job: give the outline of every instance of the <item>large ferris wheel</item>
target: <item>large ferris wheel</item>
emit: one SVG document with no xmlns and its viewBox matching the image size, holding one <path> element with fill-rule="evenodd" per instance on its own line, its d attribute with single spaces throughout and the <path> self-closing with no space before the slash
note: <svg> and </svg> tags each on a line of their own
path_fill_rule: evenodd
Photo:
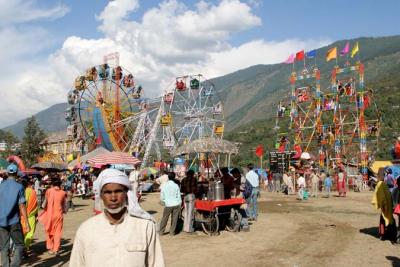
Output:
<svg viewBox="0 0 400 267">
<path fill-rule="evenodd" d="M 142 98 L 143 91 L 141 86 L 136 86 L 133 75 L 127 70 L 119 66 L 119 57 L 118 53 L 108 55 L 104 57 L 104 64 L 91 67 L 75 79 L 74 87 L 68 94 L 68 101 L 69 107 L 66 111 L 66 119 L 70 124 L 67 129 L 67 134 L 75 140 L 83 152 L 85 145 L 93 146 L 100 145 L 111 151 L 127 151 L 132 147 L 136 147 L 132 143 L 132 137 L 138 134 L 137 124 L 139 120 L 128 119 L 135 117 L 140 117 L 142 113 L 147 113 L 147 105 L 146 100 Z M 114 66 L 107 61 L 114 58 L 116 64 Z M 136 140 L 140 143 L 143 140 Z"/>
</svg>

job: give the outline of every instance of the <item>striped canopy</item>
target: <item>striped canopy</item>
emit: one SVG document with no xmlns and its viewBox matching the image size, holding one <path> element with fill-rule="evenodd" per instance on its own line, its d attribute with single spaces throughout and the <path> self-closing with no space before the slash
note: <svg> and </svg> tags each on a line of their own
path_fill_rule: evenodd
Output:
<svg viewBox="0 0 400 267">
<path fill-rule="evenodd" d="M 136 165 L 142 162 L 138 159 L 132 156 L 128 153 L 122 152 L 108 152 L 110 153 L 106 153 L 100 154 L 88 160 L 89 163 L 92 164 L 106 165 L 109 164 L 125 164 Z"/>
<path fill-rule="evenodd" d="M 76 159 L 70 162 L 68 165 L 69 168 L 73 168 L 80 163 L 81 164 L 85 163 L 92 158 L 99 155 L 107 153 L 109 153 L 111 152 L 103 147 L 99 147 L 94 150 L 80 157 L 80 162 L 78 162 L 78 159 Z"/>
</svg>

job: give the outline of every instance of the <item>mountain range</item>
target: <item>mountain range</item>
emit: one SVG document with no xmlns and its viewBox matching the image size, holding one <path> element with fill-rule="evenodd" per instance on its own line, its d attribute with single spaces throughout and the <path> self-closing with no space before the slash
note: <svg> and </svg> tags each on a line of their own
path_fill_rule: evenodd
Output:
<svg viewBox="0 0 400 267">
<path fill-rule="evenodd" d="M 292 64 L 281 64 L 263 65 L 259 64 L 224 76 L 212 79 L 224 104 L 224 113 L 226 122 L 227 138 L 232 139 L 235 133 L 249 129 L 257 130 L 254 126 L 255 121 L 259 124 L 267 124 L 268 128 L 272 128 L 271 123 L 276 113 L 277 105 L 282 98 L 288 97 L 290 92 L 289 77 L 292 70 Z M 378 86 L 384 81 L 391 88 L 396 86 L 395 82 L 400 70 L 400 36 L 391 36 L 387 37 L 365 37 L 349 40 L 341 40 L 324 47 L 318 48 L 316 61 L 309 60 L 317 65 L 321 72 L 321 88 L 327 88 L 330 74 L 335 64 L 334 60 L 326 63 L 325 56 L 328 50 L 335 46 L 341 49 L 348 41 L 353 45 L 358 41 L 360 49 L 358 57 L 365 64 L 365 82 L 367 87 Z M 64 112 L 68 105 L 64 103 L 59 103 L 34 115 L 43 129 L 47 133 L 66 129 L 67 123 L 64 118 Z M 4 129 L 10 131 L 20 138 L 23 136 L 23 129 L 27 120 L 23 120 Z M 391 129 L 393 135 L 400 134 L 397 123 Z M 385 104 L 383 96 L 377 93 L 378 102 Z M 399 91 L 391 91 L 387 89 L 389 94 L 400 95 Z M 339 65 L 343 65 L 346 59 L 339 57 Z M 296 68 L 300 69 L 302 64 L 297 62 Z M 248 144 L 253 144 L 255 140 L 249 140 Z M 296 51 L 288 51 L 289 54 Z"/>
</svg>

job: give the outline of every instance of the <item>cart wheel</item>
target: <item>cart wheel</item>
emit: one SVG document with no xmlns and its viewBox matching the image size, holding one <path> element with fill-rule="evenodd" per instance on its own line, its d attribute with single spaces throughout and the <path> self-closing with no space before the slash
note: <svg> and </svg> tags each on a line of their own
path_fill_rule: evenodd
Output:
<svg viewBox="0 0 400 267">
<path fill-rule="evenodd" d="M 204 213 L 203 216 L 203 221 L 206 221 L 201 223 L 203 231 L 207 234 L 210 235 L 214 235 L 218 233 L 219 229 L 219 221 L 218 216 L 216 213 L 212 212 L 208 213 Z"/>
<path fill-rule="evenodd" d="M 228 219 L 226 226 L 226 230 L 231 232 L 235 232 L 239 231 L 242 218 L 242 216 L 238 210 L 233 208 L 232 207 L 230 216 Z"/>
</svg>

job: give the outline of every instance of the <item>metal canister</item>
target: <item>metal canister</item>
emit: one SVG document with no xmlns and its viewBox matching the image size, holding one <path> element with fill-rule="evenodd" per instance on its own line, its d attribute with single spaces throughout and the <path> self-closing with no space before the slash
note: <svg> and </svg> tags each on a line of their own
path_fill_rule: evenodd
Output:
<svg viewBox="0 0 400 267">
<path fill-rule="evenodd" d="M 208 192 L 207 196 L 208 200 L 214 200 L 215 198 L 215 184 L 214 182 L 210 182 L 208 188 Z"/>
<path fill-rule="evenodd" d="M 214 200 L 224 200 L 224 188 L 223 183 L 219 182 L 220 183 L 215 183 L 215 196 Z"/>
</svg>

